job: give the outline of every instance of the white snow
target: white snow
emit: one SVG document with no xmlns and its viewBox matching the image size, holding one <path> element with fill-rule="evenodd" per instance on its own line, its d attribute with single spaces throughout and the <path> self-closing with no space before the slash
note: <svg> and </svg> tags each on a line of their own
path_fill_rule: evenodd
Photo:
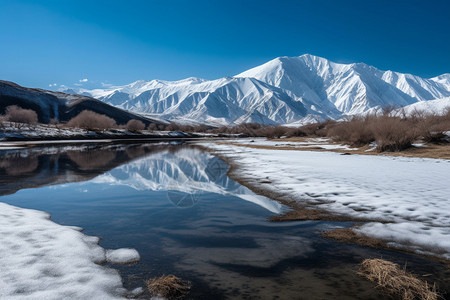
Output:
<svg viewBox="0 0 450 300">
<path fill-rule="evenodd" d="M 121 248 L 123 249 L 111 250 L 107 250 L 106 253 L 106 259 L 109 263 L 118 264 L 126 264 L 135 263 L 139 261 L 140 260 L 140 256 L 138 252 L 134 249 L 126 248 Z"/>
<path fill-rule="evenodd" d="M 423 101 L 406 106 L 397 110 L 393 113 L 400 115 L 404 113 L 407 115 L 412 115 L 413 113 L 420 112 L 427 114 L 431 114 L 442 115 L 446 113 L 450 108 L 450 97 L 445 98 L 427 101 Z"/>
<path fill-rule="evenodd" d="M 377 222 L 367 224 L 361 227 L 357 232 L 391 241 L 395 247 L 405 247 L 418 252 L 424 252 L 450 259 L 450 186 L 448 182 L 450 171 L 450 161 L 446 160 L 417 158 L 359 155 L 342 155 L 338 153 L 286 150 L 276 150 L 258 149 L 219 144 L 208 144 L 209 147 L 232 159 L 239 167 L 239 172 L 243 177 L 256 183 L 267 179 L 273 184 L 263 186 L 276 192 L 282 192 L 299 201 L 335 213 L 375 221 L 387 221 L 393 223 L 385 224 Z"/>
<path fill-rule="evenodd" d="M 272 140 L 268 140 L 265 138 L 255 138 L 253 139 L 241 139 L 237 141 L 238 144 L 262 146 L 277 147 L 305 148 L 321 148 L 327 150 L 359 150 L 356 148 L 352 148 L 347 145 L 334 144 L 330 139 L 324 138 L 309 138 L 302 142 L 300 141 L 288 141 Z"/>
<path fill-rule="evenodd" d="M 129 293 L 123 288 L 121 278 L 117 271 L 100 265 L 107 261 L 107 255 L 111 262 L 127 262 L 131 258 L 136 259 L 138 255 L 135 251 L 130 249 L 107 251 L 98 245 L 99 238 L 85 235 L 80 232 L 81 228 L 59 225 L 49 220 L 49 215 L 43 212 L 15 207 L 4 203 L 0 203 L 0 234 L 1 238 L 0 247 L 0 299 L 7 299 L 122 299 Z"/>
<path fill-rule="evenodd" d="M 386 106 L 401 107 L 420 102 L 442 98 L 450 97 L 450 86 L 448 73 L 428 80 L 417 76 L 390 71 L 383 71 L 363 63 L 339 64 L 317 56 L 306 54 L 296 57 L 279 57 L 264 64 L 232 77 L 225 77 L 214 80 L 206 80 L 195 78 L 190 78 L 180 81 L 142 80 L 126 85 L 93 90 L 81 89 L 73 89 L 78 93 L 91 96 L 112 105 L 154 117 L 173 120 L 180 123 L 189 124 L 207 123 L 213 125 L 238 124 L 248 122 L 254 122 L 270 124 L 290 124 L 296 126 L 330 118 L 336 120 L 348 115 L 362 114 L 380 110 Z"/>
</svg>

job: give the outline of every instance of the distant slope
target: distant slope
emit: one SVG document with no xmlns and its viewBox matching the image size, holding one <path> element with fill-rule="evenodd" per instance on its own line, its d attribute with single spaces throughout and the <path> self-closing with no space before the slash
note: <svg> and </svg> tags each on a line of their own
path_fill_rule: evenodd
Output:
<svg viewBox="0 0 450 300">
<path fill-rule="evenodd" d="M 295 122 L 306 116 L 307 110 L 301 102 L 295 101 L 284 91 L 252 78 L 240 78 L 226 77 L 217 80 L 207 81 L 195 78 L 172 82 L 155 80 L 148 82 L 139 81 L 125 86 L 114 88 L 109 91 L 95 90 L 89 91 L 81 90 L 77 92 L 96 96 L 104 102 L 131 111 L 137 111 L 181 122 L 191 122 L 217 124 L 223 125 L 228 124 L 238 124 L 248 122 L 256 122 L 270 124 Z"/>
<path fill-rule="evenodd" d="M 406 113 L 406 115 L 410 115 L 416 112 L 425 112 L 431 114 L 442 115 L 446 113 L 450 110 L 450 97 L 445 98 L 419 102 L 409 105 L 397 110 L 398 113 Z"/>
<path fill-rule="evenodd" d="M 440 80 L 426 79 L 417 76 L 390 71 L 382 71 L 363 63 L 347 64 L 340 64 L 315 56 L 306 54 L 298 57 L 283 57 L 277 58 L 267 63 L 239 74 L 237 77 L 251 77 L 291 92 L 295 96 L 318 104 L 323 107 L 334 107 L 343 114 L 351 115 L 363 113 L 374 107 L 383 107 L 390 106 L 399 107 L 422 101 L 450 97 L 450 88 Z"/>
<path fill-rule="evenodd" d="M 23 108 L 32 109 L 37 112 L 40 123 L 48 123 L 52 119 L 56 119 L 60 121 L 67 121 L 77 115 L 82 111 L 87 109 L 97 113 L 106 115 L 112 118 L 119 124 L 124 124 L 132 119 L 136 119 L 148 124 L 154 122 L 158 122 L 134 113 L 120 109 L 93 98 L 81 95 L 72 95 L 60 92 L 56 92 L 39 89 L 26 88 L 11 82 L 5 81 L 0 81 L 0 113 L 4 113 L 6 107 L 12 105 L 17 105 Z"/>
<path fill-rule="evenodd" d="M 321 57 L 306 54 L 298 57 L 280 57 L 254 68 L 232 77 L 226 77 L 211 81 L 197 78 L 190 78 L 178 81 L 137 81 L 128 85 L 92 90 L 72 88 L 69 92 L 87 95 L 101 100 L 108 104 L 132 111 L 146 113 L 151 116 L 165 118 L 181 122 L 223 124 L 237 124 L 247 122 L 255 122 L 271 124 L 300 124 L 319 119 L 339 119 L 347 115 L 357 115 L 379 110 L 388 106 L 395 107 L 402 107 L 420 102 L 450 97 L 450 74 L 445 74 L 429 79 L 422 78 L 418 76 L 391 71 L 383 71 L 363 63 L 343 64 L 333 62 Z"/>
</svg>

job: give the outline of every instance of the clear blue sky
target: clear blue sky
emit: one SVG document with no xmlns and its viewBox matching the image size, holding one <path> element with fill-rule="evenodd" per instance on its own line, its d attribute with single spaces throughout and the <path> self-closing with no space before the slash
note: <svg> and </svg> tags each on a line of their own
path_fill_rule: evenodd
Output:
<svg viewBox="0 0 450 300">
<path fill-rule="evenodd" d="M 26 86 L 46 88 L 52 83 L 72 85 L 87 77 L 89 86 L 102 83 L 125 84 L 140 79 L 156 79 L 175 80 L 193 76 L 212 79 L 236 74 L 279 56 L 296 56 L 306 53 L 317 55 L 339 62 L 364 62 L 384 70 L 388 69 L 430 77 L 450 71 L 450 1 L 417 0 L 366 0 L 344 1 L 330 0 L 288 1 L 206 0 L 202 1 L 184 0 L 134 1 L 54 0 L 50 1 L 0 0 L 0 79 L 13 81 Z"/>
</svg>

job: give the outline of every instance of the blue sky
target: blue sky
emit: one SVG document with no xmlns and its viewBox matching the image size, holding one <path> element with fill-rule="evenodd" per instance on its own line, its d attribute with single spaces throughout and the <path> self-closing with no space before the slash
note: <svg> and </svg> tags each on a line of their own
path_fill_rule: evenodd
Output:
<svg viewBox="0 0 450 300">
<path fill-rule="evenodd" d="M 431 77 L 450 72 L 450 1 L 383 0 L 333 1 L 318 0 L 300 1 L 256 1 L 238 0 L 234 1 L 194 0 L 129 1 L 42 0 L 38 1 L 0 0 L 0 79 L 13 81 L 26 86 L 48 88 L 50 84 L 100 86 L 102 82 L 108 84 L 125 84 L 140 79 L 154 79 L 175 80 L 193 76 L 211 79 L 234 75 L 279 56 L 295 56 L 308 53 L 320 56 L 339 62 L 365 62 L 381 69 L 412 73 L 425 77 Z"/>
</svg>

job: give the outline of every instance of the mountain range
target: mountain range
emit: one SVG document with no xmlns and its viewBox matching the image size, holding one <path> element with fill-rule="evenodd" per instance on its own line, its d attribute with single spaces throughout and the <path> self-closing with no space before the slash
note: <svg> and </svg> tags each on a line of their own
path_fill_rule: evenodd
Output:
<svg viewBox="0 0 450 300">
<path fill-rule="evenodd" d="M 418 76 L 391 71 L 383 71 L 363 63 L 342 64 L 333 62 L 321 57 L 306 54 L 296 57 L 280 57 L 232 77 L 226 77 L 214 80 L 206 80 L 198 78 L 189 78 L 178 81 L 153 80 L 149 81 L 140 80 L 127 85 L 98 89 L 73 88 L 64 90 L 65 93 L 79 94 L 95 98 L 116 107 L 160 119 L 165 119 L 182 123 L 202 123 L 220 125 L 239 124 L 247 122 L 255 122 L 269 124 L 302 124 L 316 120 L 339 119 L 345 116 L 364 114 L 377 111 L 389 106 L 395 108 L 404 107 L 426 101 L 450 97 L 450 74 L 445 74 L 432 78 L 422 78 Z M 439 102 L 444 108 L 450 106 L 450 101 L 445 99 Z M 428 109 L 431 105 L 416 106 Z"/>
<path fill-rule="evenodd" d="M 112 106 L 104 102 L 85 95 L 74 95 L 61 92 L 57 92 L 40 89 L 26 88 L 11 82 L 0 80 L 0 113 L 4 113 L 6 108 L 11 105 L 16 105 L 26 109 L 33 109 L 37 114 L 40 123 L 48 123 L 53 120 L 62 121 L 67 121 L 76 116 L 83 110 L 90 110 L 100 114 L 106 115 L 115 120 L 117 124 L 125 124 L 132 119 L 136 119 L 141 121 L 146 124 L 155 123 L 160 123 L 160 122 L 141 115 Z"/>
</svg>

